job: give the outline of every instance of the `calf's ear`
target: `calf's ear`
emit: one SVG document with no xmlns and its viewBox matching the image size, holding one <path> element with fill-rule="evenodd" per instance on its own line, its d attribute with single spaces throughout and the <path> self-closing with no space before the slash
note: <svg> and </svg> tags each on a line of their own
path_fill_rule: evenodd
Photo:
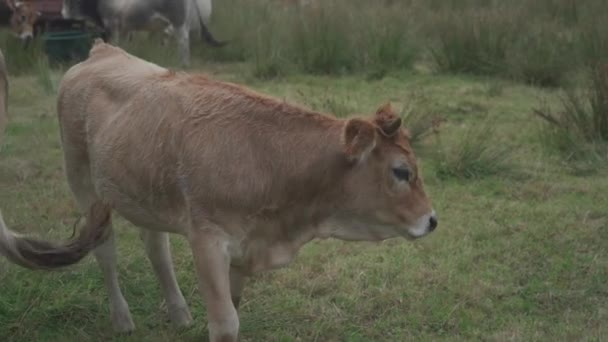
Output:
<svg viewBox="0 0 608 342">
<path fill-rule="evenodd" d="M 342 141 L 347 158 L 351 161 L 361 161 L 372 151 L 376 144 L 376 128 L 371 123 L 361 119 L 354 118 L 347 121 L 343 129 L 342 136 Z"/>
</svg>

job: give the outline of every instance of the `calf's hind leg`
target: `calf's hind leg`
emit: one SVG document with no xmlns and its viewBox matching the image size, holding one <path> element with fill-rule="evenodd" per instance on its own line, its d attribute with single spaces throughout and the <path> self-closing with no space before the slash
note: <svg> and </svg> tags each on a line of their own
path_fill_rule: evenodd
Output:
<svg viewBox="0 0 608 342">
<path fill-rule="evenodd" d="M 118 274 L 116 258 L 116 248 L 113 227 L 109 227 L 111 232 L 109 238 L 102 244 L 92 251 L 102 271 L 106 288 L 110 299 L 110 310 L 111 318 L 114 330 L 118 332 L 129 332 L 135 329 L 128 305 L 120 289 L 118 278 Z M 82 212 L 85 214 L 92 204 L 98 201 L 91 179 L 88 163 L 82 163 L 83 158 L 79 158 L 78 152 L 71 149 L 69 145 L 64 144 L 65 162 L 65 168 L 68 182 Z M 111 225 L 111 219 L 107 224 Z"/>
<path fill-rule="evenodd" d="M 141 229 L 141 237 L 144 242 L 146 253 L 151 263 L 155 273 L 160 283 L 167 305 L 169 316 L 172 322 L 179 326 L 188 326 L 192 321 L 191 315 L 185 300 L 177 282 L 170 253 L 169 237 L 167 233 L 151 231 Z"/>
<path fill-rule="evenodd" d="M 103 273 L 106 288 L 109 294 L 110 302 L 110 310 L 113 327 L 116 332 L 129 332 L 134 330 L 135 328 L 130 312 L 129 307 L 120 289 L 118 279 L 118 274 L 116 258 L 116 248 L 114 236 L 114 232 L 112 232 L 110 238 L 103 244 L 94 250 L 94 254 Z"/>
</svg>

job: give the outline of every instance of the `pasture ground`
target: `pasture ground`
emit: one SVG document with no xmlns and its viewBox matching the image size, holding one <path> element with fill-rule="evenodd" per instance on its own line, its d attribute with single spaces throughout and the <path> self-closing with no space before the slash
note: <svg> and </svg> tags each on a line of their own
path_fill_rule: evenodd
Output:
<svg viewBox="0 0 608 342">
<path fill-rule="evenodd" d="M 400 239 L 376 243 L 348 243 L 330 240 L 307 244 L 290 267 L 253 278 L 246 288 L 240 312 L 241 336 L 244 341 L 407 341 L 414 340 L 565 341 L 602 341 L 608 338 L 608 170 L 600 165 L 575 167 L 543 149 L 539 141 L 539 120 L 530 113 L 542 98 L 555 104 L 558 91 L 541 89 L 492 78 L 440 75 L 420 69 L 390 74 L 378 81 L 361 76 L 338 77 L 294 75 L 268 81 L 252 79 L 236 65 L 216 64 L 204 68 L 215 77 L 238 82 L 291 101 L 344 115 L 352 112 L 369 113 L 387 99 L 399 107 L 414 102 L 412 109 L 447 119 L 438 133 L 428 135 L 415 144 L 426 184 L 440 218 L 438 231 L 412 244 Z M 64 271 L 53 273 L 27 271 L 0 260 L 0 341 L 195 341 L 207 335 L 204 302 L 197 292 L 191 257 L 186 243 L 179 237 L 172 237 L 174 259 L 180 284 L 196 320 L 190 329 L 175 329 L 169 324 L 156 279 L 144 255 L 136 228 L 117 218 L 120 278 L 138 330 L 124 337 L 112 333 L 107 297 L 99 270 L 92 257 Z M 10 124 L 0 151 L 0 207 L 11 229 L 57 239 L 68 238 L 78 213 L 64 177 L 54 95 L 37 76 L 27 75 L 10 78 Z M 505 166 L 470 178 L 445 175 L 444 158 L 455 150 L 471 127 L 493 127 L 492 135 L 480 143 L 509 147 L 510 154 Z"/>
</svg>

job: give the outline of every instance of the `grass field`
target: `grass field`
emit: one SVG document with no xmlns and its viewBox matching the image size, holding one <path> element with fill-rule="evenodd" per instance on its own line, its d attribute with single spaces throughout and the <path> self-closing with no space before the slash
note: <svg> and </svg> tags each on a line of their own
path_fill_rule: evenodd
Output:
<svg viewBox="0 0 608 342">
<path fill-rule="evenodd" d="M 260 61 L 243 52 L 243 61 L 217 61 L 225 57 L 207 54 L 197 60 L 194 67 L 221 79 L 245 84 L 255 89 L 290 101 L 342 116 L 354 113 L 369 113 L 387 100 L 403 110 L 406 124 L 421 136 L 414 142 L 427 188 L 441 221 L 436 232 L 419 241 L 390 240 L 380 243 L 349 243 L 330 240 L 309 243 L 290 267 L 255 277 L 246 287 L 240 311 L 242 341 L 425 341 L 460 340 L 509 341 L 608 341 L 608 155 L 600 138 L 585 143 L 576 133 L 561 141 L 564 131 L 547 125 L 533 110 L 548 106 L 559 113 L 565 93 L 558 87 L 533 87 L 525 78 L 507 77 L 503 74 L 432 69 L 423 57 L 405 67 L 352 64 L 352 70 L 338 74 L 331 72 L 319 73 L 304 66 L 284 65 L 266 54 Z M 0 260 L 0 341 L 192 341 L 207 337 L 204 303 L 197 291 L 190 251 L 182 238 L 172 237 L 174 261 L 182 289 L 196 321 L 190 329 L 175 329 L 169 324 L 158 284 L 144 253 L 136 228 L 117 218 L 121 284 L 138 329 L 128 337 L 112 333 L 107 297 L 100 272 L 92 257 L 59 273 L 31 272 Z M 39 65 L 35 72 L 26 72 L 10 77 L 10 123 L 0 149 L 0 208 L 10 228 L 55 239 L 69 238 L 78 213 L 64 178 L 53 87 L 61 76 L 61 71 L 47 72 Z M 442 118 L 438 131 L 429 130 L 431 119 Z M 573 78 L 581 90 L 586 84 L 578 71 Z M 160 62 L 170 57 L 151 54 Z"/>
</svg>

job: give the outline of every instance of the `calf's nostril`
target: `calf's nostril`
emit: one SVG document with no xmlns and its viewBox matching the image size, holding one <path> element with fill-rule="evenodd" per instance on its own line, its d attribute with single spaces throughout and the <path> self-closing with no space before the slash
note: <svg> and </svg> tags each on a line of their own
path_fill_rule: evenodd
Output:
<svg viewBox="0 0 608 342">
<path fill-rule="evenodd" d="M 429 230 L 431 231 L 435 230 L 438 224 L 438 220 L 437 220 L 436 216 L 431 216 L 429 220 Z"/>
</svg>

